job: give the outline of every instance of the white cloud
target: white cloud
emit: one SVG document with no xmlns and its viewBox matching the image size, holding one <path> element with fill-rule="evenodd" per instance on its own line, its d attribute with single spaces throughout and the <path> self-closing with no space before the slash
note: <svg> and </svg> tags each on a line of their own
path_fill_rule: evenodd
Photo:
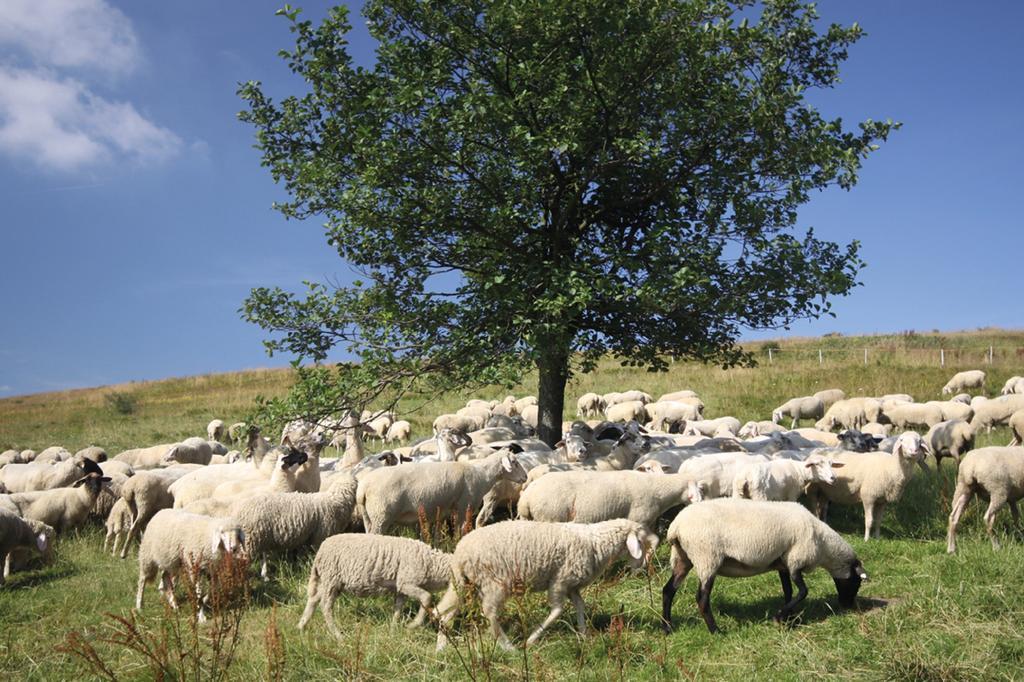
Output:
<svg viewBox="0 0 1024 682">
<path fill-rule="evenodd" d="M 116 74 L 130 73 L 136 66 L 141 56 L 136 35 L 129 19 L 120 11 L 103 0 L 1 0 L 0 5 L 0 44 L 19 49 L 30 55 L 36 64 L 64 68 L 81 68 Z"/>
<path fill-rule="evenodd" d="M 179 153 L 183 143 L 176 134 L 145 119 L 130 103 L 107 100 L 91 92 L 82 82 L 39 69 L 34 70 L 0 67 L 0 152 L 28 160 L 45 168 L 69 171 L 118 158 L 146 163 L 165 160 Z"/>
</svg>

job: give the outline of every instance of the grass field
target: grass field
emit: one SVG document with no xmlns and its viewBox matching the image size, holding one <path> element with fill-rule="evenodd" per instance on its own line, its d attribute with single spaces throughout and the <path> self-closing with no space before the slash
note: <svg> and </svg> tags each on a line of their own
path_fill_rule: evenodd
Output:
<svg viewBox="0 0 1024 682">
<path fill-rule="evenodd" d="M 435 655 L 433 631 L 390 628 L 390 599 L 341 599 L 334 610 L 347 639 L 339 644 L 329 637 L 319 613 L 304 634 L 294 628 L 304 604 L 310 554 L 275 564 L 275 579 L 265 584 L 253 581 L 251 600 L 242 614 L 237 647 L 228 678 L 339 679 L 477 678 L 678 679 L 774 679 L 827 678 L 945 680 L 1019 678 L 1024 662 L 1024 639 L 1019 624 L 1024 614 L 1018 595 L 1024 585 L 1024 547 L 1007 514 L 996 524 L 1008 542 L 995 554 L 984 537 L 976 502 L 965 518 L 958 555 L 946 556 L 944 538 L 954 471 L 948 459 L 942 473 L 915 477 L 900 504 L 886 512 L 882 540 L 863 543 L 860 509 L 839 510 L 831 520 L 858 551 L 872 580 L 861 589 L 861 610 L 833 615 L 836 597 L 830 578 L 822 571 L 810 575 L 808 600 L 795 627 L 781 628 L 769 620 L 782 599 L 776 575 L 717 581 L 712 602 L 724 635 L 708 635 L 693 603 L 694 578 L 678 594 L 674 610 L 677 632 L 665 638 L 658 628 L 660 589 L 667 576 L 667 550 L 660 548 L 649 576 L 627 575 L 617 566 L 584 593 L 591 630 L 583 639 L 574 633 L 571 607 L 536 648 L 510 655 L 494 651 L 490 639 L 479 636 L 479 618 L 467 617 L 453 651 Z M 566 415 L 580 393 L 641 388 L 655 394 L 686 387 L 700 392 L 710 416 L 733 414 L 742 420 L 768 417 L 772 408 L 787 398 L 835 386 L 854 396 L 908 391 L 919 400 L 938 398 L 939 388 L 956 370 L 980 367 L 989 371 L 987 394 L 994 395 L 1008 376 L 1024 373 L 1024 333 L 988 330 L 961 334 L 911 334 L 867 338 L 835 337 L 752 344 L 763 363 L 758 368 L 725 370 L 677 362 L 667 374 L 649 374 L 607 363 L 569 388 Z M 78 658 L 57 650 L 71 631 L 82 633 L 118 679 L 153 679 L 144 655 L 100 640 L 112 634 L 109 614 L 129 614 L 138 567 L 102 553 L 100 525 L 61 538 L 53 564 L 14 575 L 0 593 L 0 679 L 86 679 L 99 674 Z M 234 420 L 245 414 L 256 394 L 275 395 L 287 390 L 291 375 L 285 370 L 259 370 L 0 400 L 0 449 L 63 445 L 72 450 L 94 442 L 112 451 L 202 433 L 210 418 Z M 541 594 L 511 601 L 506 614 L 509 633 L 518 641 L 547 614 Z M 409 400 L 415 432 L 426 434 L 432 416 L 460 405 L 467 397 L 453 395 Z M 169 622 L 152 588 L 143 615 L 144 632 L 162 633 Z M 119 415 L 104 397 L 113 392 L 132 395 L 135 413 Z M 980 437 L 978 445 L 1005 444 L 1010 436 L 1002 429 Z M 937 349 L 946 350 L 946 368 L 938 366 Z M 781 349 L 767 365 L 767 346 Z M 995 350 L 991 366 L 984 359 L 990 344 Z M 506 392 L 496 389 L 481 397 L 499 397 Z"/>
</svg>

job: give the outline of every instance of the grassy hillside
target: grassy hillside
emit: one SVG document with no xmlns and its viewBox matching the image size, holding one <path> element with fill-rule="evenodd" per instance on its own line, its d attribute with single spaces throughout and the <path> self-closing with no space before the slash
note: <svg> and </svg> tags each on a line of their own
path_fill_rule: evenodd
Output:
<svg viewBox="0 0 1024 682">
<path fill-rule="evenodd" d="M 836 677 L 862 679 L 990 679 L 1019 677 L 1024 657 L 1024 638 L 1018 624 L 1024 612 L 1016 596 L 1024 569 L 1024 546 L 1006 511 L 997 524 L 1006 541 L 1003 551 L 994 554 L 985 539 L 976 502 L 964 521 L 960 554 L 945 555 L 945 525 L 955 470 L 948 460 L 942 472 L 914 478 L 900 504 L 886 512 L 881 541 L 860 541 L 863 519 L 860 509 L 839 510 L 831 521 L 857 549 L 872 579 L 863 587 L 860 612 L 835 614 L 835 592 L 828 575 L 816 571 L 808 580 L 810 594 L 799 623 L 787 630 L 769 622 L 781 599 L 777 576 L 717 581 L 712 602 L 724 635 L 708 635 L 693 603 L 694 578 L 679 592 L 674 609 L 677 632 L 665 638 L 657 628 L 661 586 L 667 576 L 667 551 L 660 548 L 650 576 L 627 575 L 617 566 L 584 593 L 591 633 L 580 639 L 574 632 L 571 606 L 536 648 L 512 656 L 493 651 L 475 616 L 461 623 L 459 645 L 441 656 L 433 653 L 433 632 L 390 628 L 390 600 L 341 598 L 334 610 L 347 640 L 338 644 L 329 637 L 319 613 L 304 634 L 294 628 L 304 605 L 309 554 L 277 562 L 272 582 L 254 582 L 250 603 L 242 613 L 239 644 L 229 678 L 339 679 L 452 678 L 711 679 Z M 920 400 L 936 398 L 943 383 L 956 370 L 980 367 L 989 371 L 988 394 L 993 396 L 1011 374 L 1024 374 L 1024 333 L 994 330 L 960 334 L 790 340 L 751 344 L 763 360 L 760 368 L 724 370 L 677 362 L 666 374 L 649 374 L 607 363 L 569 388 L 567 417 L 580 393 L 640 388 L 655 394 L 686 387 L 699 391 L 710 415 L 733 414 L 742 419 L 767 418 L 772 408 L 786 398 L 837 385 L 852 395 L 909 392 Z M 118 679 L 153 679 L 144 655 L 100 640 L 113 634 L 104 612 L 127 616 L 134 596 L 137 565 L 101 553 L 102 534 L 97 525 L 62 538 L 54 564 L 14 575 L 0 591 L 0 676 L 10 679 L 64 679 L 98 674 L 76 658 L 56 650 L 70 631 L 83 633 Z M 0 448 L 101 445 L 112 451 L 200 434 L 211 417 L 234 420 L 244 414 L 255 394 L 272 395 L 288 390 L 288 371 L 262 370 L 21 397 L 0 400 Z M 512 600 L 506 612 L 507 629 L 517 642 L 546 615 L 546 600 L 539 594 Z M 459 406 L 467 397 L 452 395 L 408 400 L 415 429 L 424 435 L 434 414 Z M 156 635 L 172 625 L 151 586 L 142 631 Z M 119 415 L 104 397 L 112 392 L 133 396 L 135 413 Z M 978 445 L 1007 443 L 1009 435 L 1002 429 L 981 437 Z M 946 368 L 938 367 L 937 350 L 946 349 Z M 996 347 L 991 367 L 983 357 L 990 345 Z M 767 347 L 781 348 L 767 365 Z M 499 397 L 505 392 L 496 390 L 481 397 Z"/>
</svg>

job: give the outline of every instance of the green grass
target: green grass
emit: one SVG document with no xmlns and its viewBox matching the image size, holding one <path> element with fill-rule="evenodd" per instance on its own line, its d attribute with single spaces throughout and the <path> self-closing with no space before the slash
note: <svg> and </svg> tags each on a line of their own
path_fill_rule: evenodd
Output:
<svg viewBox="0 0 1024 682">
<path fill-rule="evenodd" d="M 376 679 L 477 678 L 672 679 L 982 679 L 1019 678 L 1024 655 L 1019 593 L 1024 582 L 1024 540 L 1004 513 L 996 524 L 1005 541 L 1003 551 L 993 553 L 982 530 L 977 502 L 965 516 L 958 555 L 945 555 L 945 529 L 955 470 L 948 460 L 941 474 L 914 478 L 900 503 L 885 513 L 882 541 L 863 542 L 861 509 L 837 509 L 831 520 L 857 550 L 872 579 L 861 590 L 861 610 L 834 615 L 835 593 L 829 576 L 819 571 L 809 576 L 810 595 L 794 628 L 782 628 L 769 620 L 782 598 L 776 575 L 716 582 L 712 603 L 724 635 L 710 636 L 695 609 L 693 577 L 678 593 L 674 609 L 676 632 L 665 638 L 658 628 L 660 589 L 667 576 L 667 550 L 660 549 L 650 576 L 628 575 L 618 566 L 584 592 L 591 632 L 581 640 L 574 631 L 571 606 L 535 649 L 510 655 L 492 651 L 489 638 L 475 639 L 477 619 L 461 623 L 457 651 L 434 654 L 434 632 L 389 628 L 391 600 L 341 598 L 334 612 L 347 638 L 339 644 L 329 637 L 318 613 L 304 634 L 294 628 L 304 605 L 310 553 L 277 562 L 275 579 L 265 584 L 254 580 L 252 600 L 242 620 L 242 642 L 229 676 L 234 680 L 268 676 L 265 640 L 268 620 L 275 613 L 283 640 L 285 679 Z M 999 348 L 991 368 L 976 358 L 942 368 L 916 349 L 936 348 L 932 335 L 785 341 L 774 365 L 728 371 L 677 362 L 666 374 L 648 374 L 608 363 L 570 387 L 567 417 L 580 393 L 639 387 L 655 394 L 689 386 L 702 394 L 710 415 L 733 414 L 742 419 L 767 418 L 772 408 L 786 398 L 837 385 L 851 394 L 909 392 L 920 400 L 932 399 L 953 371 L 981 366 L 990 372 L 987 392 L 994 395 L 1008 376 L 1024 372 L 1016 347 L 1024 348 L 1024 333 L 988 331 L 943 337 L 942 346 L 967 355 L 991 344 Z M 288 372 L 269 370 L 13 398 L 0 401 L 0 448 L 101 445 L 112 451 L 202 433 L 209 418 L 235 419 L 244 414 L 255 394 L 271 395 L 288 390 Z M 54 564 L 15 574 L 0 592 L 0 679 L 70 679 L 93 675 L 77 658 L 55 651 L 70 630 L 79 631 L 93 641 L 110 627 L 103 613 L 127 614 L 133 602 L 137 566 L 101 553 L 102 532 L 97 524 L 61 539 Z M 511 601 L 506 614 L 507 629 L 517 642 L 547 614 L 542 594 Z M 121 679 L 152 679 L 139 656 L 114 645 L 95 645 Z M 414 430 L 425 435 L 433 414 L 459 406 L 465 395 L 435 398 L 413 416 Z M 134 394 L 136 412 L 122 416 L 103 397 L 113 390 Z M 144 613 L 148 623 L 160 623 L 165 613 L 152 586 Z M 979 438 L 978 445 L 1005 444 L 1010 436 L 1002 428 Z M 466 668 L 459 660 L 471 650 L 484 660 Z M 819 367 L 816 349 L 835 343 Z M 859 348 L 872 347 L 866 367 Z"/>
</svg>

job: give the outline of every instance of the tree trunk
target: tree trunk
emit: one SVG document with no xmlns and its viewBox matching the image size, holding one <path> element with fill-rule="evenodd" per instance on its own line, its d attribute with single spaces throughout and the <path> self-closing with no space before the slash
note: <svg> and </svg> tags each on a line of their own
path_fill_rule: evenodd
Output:
<svg viewBox="0 0 1024 682">
<path fill-rule="evenodd" d="M 546 350 L 537 361 L 539 374 L 538 387 L 538 421 L 537 436 L 549 446 L 553 447 L 562 438 L 562 418 L 564 406 L 564 395 L 568 372 L 568 353 L 560 348 Z"/>
</svg>

